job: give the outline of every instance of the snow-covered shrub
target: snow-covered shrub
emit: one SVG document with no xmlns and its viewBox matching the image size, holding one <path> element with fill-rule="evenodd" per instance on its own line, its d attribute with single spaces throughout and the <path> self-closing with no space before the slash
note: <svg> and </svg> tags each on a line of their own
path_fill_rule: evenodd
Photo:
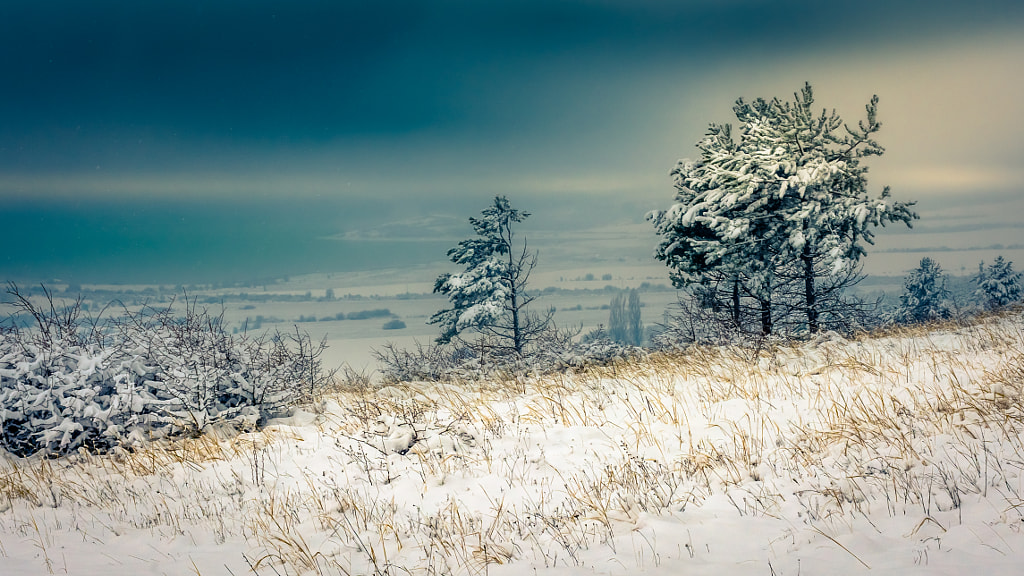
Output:
<svg viewBox="0 0 1024 576">
<path fill-rule="evenodd" d="M 118 428 L 131 418 L 132 404 L 125 395 L 117 392 L 118 370 L 111 365 L 109 352 L 88 347 L 76 346 L 58 340 L 45 347 L 33 342 L 16 342 L 6 333 L 0 347 L 0 398 L 2 429 L 0 443 L 12 453 L 24 455 L 43 449 L 55 451 L 70 451 L 82 446 L 103 449 L 115 442 Z"/>
<path fill-rule="evenodd" d="M 948 301 L 949 297 L 949 292 L 946 287 L 946 281 L 940 265 L 930 258 L 924 257 L 920 262 L 919 267 L 913 270 L 904 278 L 904 291 L 900 298 L 900 304 L 896 312 L 896 318 L 897 322 L 914 323 L 950 318 L 951 312 Z"/>
<path fill-rule="evenodd" d="M 546 332 L 543 338 L 539 340 L 525 359 L 525 365 L 532 367 L 534 372 L 546 373 L 570 367 L 576 368 L 595 365 L 603 365 L 618 361 L 642 356 L 645 352 L 641 347 L 612 340 L 600 327 L 596 332 L 589 333 L 583 338 L 576 339 L 578 331 L 553 329 Z"/>
<path fill-rule="evenodd" d="M 249 428 L 285 411 L 292 403 L 307 400 L 331 379 L 318 362 L 325 343 L 314 344 L 306 334 L 231 335 L 220 318 L 186 300 L 184 316 L 176 315 L 171 307 L 159 310 L 148 308 L 102 322 L 82 323 L 79 306 L 61 316 L 48 295 L 50 311 L 43 310 L 12 288 L 16 306 L 36 320 L 32 329 L 11 329 L 0 333 L 0 443 L 10 452 L 24 456 L 41 450 L 56 455 L 84 448 L 103 451 L 117 444 L 181 433 L 198 434 L 212 424 L 226 423 Z"/>
<path fill-rule="evenodd" d="M 150 413 L 150 420 L 197 433 L 213 422 L 231 421 L 241 424 L 256 425 L 267 416 L 281 411 L 306 391 L 303 380 L 310 367 L 316 373 L 318 366 L 306 366 L 316 360 L 307 356 L 314 348 L 305 336 L 264 335 L 253 338 L 233 335 L 225 331 L 221 317 L 212 317 L 203 310 L 196 310 L 193 302 L 183 317 L 174 316 L 172 309 L 160 310 L 151 315 L 138 317 L 123 333 L 120 343 L 123 355 L 138 378 L 137 389 L 162 408 Z M 298 354 L 287 346 L 289 338 L 304 353 Z"/>
<path fill-rule="evenodd" d="M 375 353 L 384 382 L 471 380 L 529 374 L 544 374 L 571 367 L 576 368 L 592 365 L 603 365 L 614 361 L 638 357 L 644 354 L 643 348 L 615 343 L 602 331 L 577 340 L 578 331 L 551 327 L 535 338 L 522 354 L 516 354 L 500 344 L 492 346 L 486 338 L 470 342 L 456 338 L 446 344 L 422 344 L 417 342 L 413 349 L 400 348 L 393 343 L 386 344 Z"/>
<path fill-rule="evenodd" d="M 458 350 L 466 350 L 451 344 L 442 345 L 431 342 L 425 345 L 417 341 L 413 349 L 401 348 L 390 341 L 374 352 L 385 382 L 432 381 L 447 380 L 461 362 L 456 356 Z"/>
<path fill-rule="evenodd" d="M 656 326 L 650 342 L 651 347 L 658 350 L 676 350 L 683 349 L 693 344 L 723 344 L 738 343 L 762 337 L 757 325 L 737 324 L 729 309 L 714 305 L 705 292 L 698 288 L 679 292 L 676 302 L 668 307 L 663 316 L 663 321 Z"/>
<path fill-rule="evenodd" d="M 1021 273 L 1013 271 L 1012 262 L 1004 260 L 1003 256 L 998 256 L 993 263 L 986 268 L 983 262 L 979 264 L 979 273 L 972 278 L 977 287 L 976 295 L 982 298 L 985 306 L 989 309 L 1001 308 L 1020 301 L 1022 294 L 1020 282 L 1021 278 Z"/>
</svg>

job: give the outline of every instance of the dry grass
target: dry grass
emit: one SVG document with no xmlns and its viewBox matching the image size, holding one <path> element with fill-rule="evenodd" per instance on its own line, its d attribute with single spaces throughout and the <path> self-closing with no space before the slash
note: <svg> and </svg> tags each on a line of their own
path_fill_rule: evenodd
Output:
<svg viewBox="0 0 1024 576">
<path fill-rule="evenodd" d="M 839 541 L 857 519 L 910 516 L 916 520 L 910 538 L 930 529 L 946 530 L 955 522 L 965 498 L 998 496 L 1003 520 L 1024 519 L 1024 327 L 1018 317 L 990 317 L 972 324 L 905 329 L 852 340 L 830 339 L 760 350 L 705 348 L 543 378 L 340 389 L 321 405 L 311 427 L 272 426 L 258 433 L 209 435 L 104 455 L 77 454 L 60 460 L 0 458 L 0 531 L 36 543 L 45 569 L 55 571 L 60 562 L 49 554 L 54 535 L 70 533 L 96 545 L 131 530 L 148 530 L 156 544 L 200 531 L 206 538 L 243 544 L 246 569 L 255 574 L 486 574 L 490 566 L 523 560 L 536 566 L 579 565 L 586 550 L 630 551 L 623 561 L 650 565 L 658 555 L 646 533 L 631 531 L 642 515 L 676 516 L 716 495 L 726 497 L 740 515 L 785 519 L 832 542 L 867 565 Z M 545 453 L 546 446 L 563 446 L 557 458 Z"/>
</svg>

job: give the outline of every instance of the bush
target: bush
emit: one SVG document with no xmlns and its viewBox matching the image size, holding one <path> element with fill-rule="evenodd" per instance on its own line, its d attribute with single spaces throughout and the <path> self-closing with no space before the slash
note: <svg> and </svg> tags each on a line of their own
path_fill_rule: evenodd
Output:
<svg viewBox="0 0 1024 576">
<path fill-rule="evenodd" d="M 349 320 L 360 320 L 384 317 L 389 317 L 394 315 L 387 309 L 376 309 L 372 310 L 366 310 L 350 313 L 344 317 Z"/>
<path fill-rule="evenodd" d="M 388 330 L 405 329 L 407 325 L 401 320 L 396 318 L 389 321 L 385 323 L 382 327 L 384 330 Z"/>
<path fill-rule="evenodd" d="M 326 345 L 313 343 L 307 334 L 266 334 L 256 337 L 232 335 L 226 330 L 222 316 L 213 316 L 185 296 L 183 317 L 175 314 L 171 306 L 160 310 L 144 306 L 139 312 L 123 311 L 122 316 L 104 321 L 82 318 L 80 301 L 59 310 L 47 291 L 48 309 L 36 305 L 12 284 L 7 291 L 15 298 L 14 307 L 35 321 L 33 328 L 12 327 L 0 333 L 0 444 L 19 457 L 42 451 L 50 456 L 64 454 L 82 448 L 101 452 L 116 445 L 179 434 L 198 434 L 217 423 L 251 428 L 285 412 L 292 403 L 310 400 L 334 375 L 323 370 L 319 359 Z"/>
<path fill-rule="evenodd" d="M 531 374 L 543 374 L 591 365 L 604 365 L 615 361 L 642 356 L 644 352 L 641 348 L 621 345 L 610 341 L 601 328 L 585 336 L 578 342 L 573 339 L 580 331 L 552 328 L 541 333 L 521 355 L 484 338 L 474 342 L 455 339 L 446 344 L 431 343 L 426 345 L 417 342 L 414 349 L 403 349 L 390 342 L 374 352 L 385 383 L 428 381 L 470 380 Z"/>
<path fill-rule="evenodd" d="M 693 344 L 709 344 L 714 345 L 746 342 L 757 332 L 748 332 L 734 322 L 727 311 L 708 306 L 699 295 L 689 291 L 679 291 L 676 303 L 670 306 L 664 315 L 664 322 L 657 327 L 651 339 L 651 344 L 655 349 L 666 350 L 684 349 Z"/>
</svg>

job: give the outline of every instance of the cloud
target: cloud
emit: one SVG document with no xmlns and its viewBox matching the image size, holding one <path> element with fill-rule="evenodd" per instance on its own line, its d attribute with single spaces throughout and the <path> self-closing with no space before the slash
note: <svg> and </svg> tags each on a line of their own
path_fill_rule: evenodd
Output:
<svg viewBox="0 0 1024 576">
<path fill-rule="evenodd" d="M 941 164 L 943 165 L 921 165 L 891 168 L 887 173 L 886 183 L 908 195 L 916 195 L 925 194 L 929 196 L 962 195 L 966 193 L 973 195 L 986 192 L 1001 192 L 1014 189 L 1024 189 L 1024 169 L 1012 166 L 978 166 Z"/>
<path fill-rule="evenodd" d="M 144 200 L 148 198 L 156 200 L 171 198 L 182 201 L 199 201 L 214 198 L 243 200 L 257 198 L 278 198 L 286 194 L 298 200 L 337 194 L 348 185 L 343 179 L 295 174 L 247 174 L 243 173 L 215 174 L 198 174 L 186 172 L 162 174 L 119 174 L 75 173 L 63 175 L 14 175 L 0 176 L 0 196 L 12 200 L 65 200 L 74 199 L 78 201 L 122 199 Z"/>
<path fill-rule="evenodd" d="M 669 204 L 674 193 L 668 173 L 678 159 L 692 155 L 709 122 L 729 122 L 736 97 L 788 97 L 809 79 L 821 103 L 855 122 L 872 93 L 881 96 L 883 158 L 870 159 L 872 189 L 890 185 L 899 200 L 918 200 L 922 215 L 935 218 L 936 226 L 957 225 L 963 196 L 971 193 L 972 226 L 994 215 L 1018 213 L 1010 195 L 1023 186 L 1024 110 L 1018 103 L 1024 80 L 1016 70 L 1024 59 L 1024 2 L 963 3 L 868 0 L 857 5 L 797 1 L 655 2 L 568 0 L 421 3 L 409 1 L 281 3 L 221 1 L 204 4 L 99 2 L 86 4 L 58 0 L 44 11 L 39 3 L 19 2 L 0 23 L 0 57 L 5 58 L 5 81 L 18 88 L 0 93 L 0 108 L 20 111 L 0 127 L 0 201 L 61 201 L 75 206 L 108 201 L 246 204 L 271 199 L 310 206 L 324 199 L 345 221 L 320 236 L 401 237 L 404 225 L 424 238 L 451 238 L 446 218 L 462 223 L 500 193 L 535 214 L 529 225 L 536 230 L 580 230 L 628 221 L 644 234 L 643 212 Z"/>
</svg>

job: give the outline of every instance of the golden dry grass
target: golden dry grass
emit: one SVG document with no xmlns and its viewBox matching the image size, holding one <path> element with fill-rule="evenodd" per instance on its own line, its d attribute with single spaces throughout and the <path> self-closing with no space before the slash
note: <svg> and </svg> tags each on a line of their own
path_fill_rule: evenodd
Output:
<svg viewBox="0 0 1024 576">
<path fill-rule="evenodd" d="M 47 570 L 57 569 L 47 552 L 55 535 L 71 532 L 98 543 L 127 530 L 149 530 L 156 543 L 201 528 L 220 541 L 242 542 L 253 574 L 486 573 L 491 565 L 527 560 L 535 565 L 579 562 L 581 553 L 596 546 L 618 552 L 622 528 L 645 514 L 673 516 L 718 494 L 727 497 L 739 514 L 788 519 L 841 546 L 840 534 L 855 518 L 912 515 L 919 520 L 911 536 L 931 525 L 945 530 L 968 496 L 998 497 L 1000 518 L 1024 518 L 1021 478 L 1024 465 L 1024 325 L 1016 315 L 986 317 L 970 324 L 908 328 L 847 340 L 828 338 L 758 350 L 711 346 L 550 376 L 499 381 L 340 388 L 318 406 L 315 423 L 304 428 L 280 425 L 249 434 L 214 433 L 101 455 L 79 454 L 62 459 L 0 459 L 0 530 L 36 542 Z M 453 496 L 427 507 L 426 492 L 484 477 L 490 489 L 469 499 Z M 552 460 L 543 451 L 549 434 L 591 442 Z M 793 501 L 799 503 L 799 521 L 790 512 Z M 409 494 L 410 486 L 422 486 L 421 495 Z"/>
</svg>

